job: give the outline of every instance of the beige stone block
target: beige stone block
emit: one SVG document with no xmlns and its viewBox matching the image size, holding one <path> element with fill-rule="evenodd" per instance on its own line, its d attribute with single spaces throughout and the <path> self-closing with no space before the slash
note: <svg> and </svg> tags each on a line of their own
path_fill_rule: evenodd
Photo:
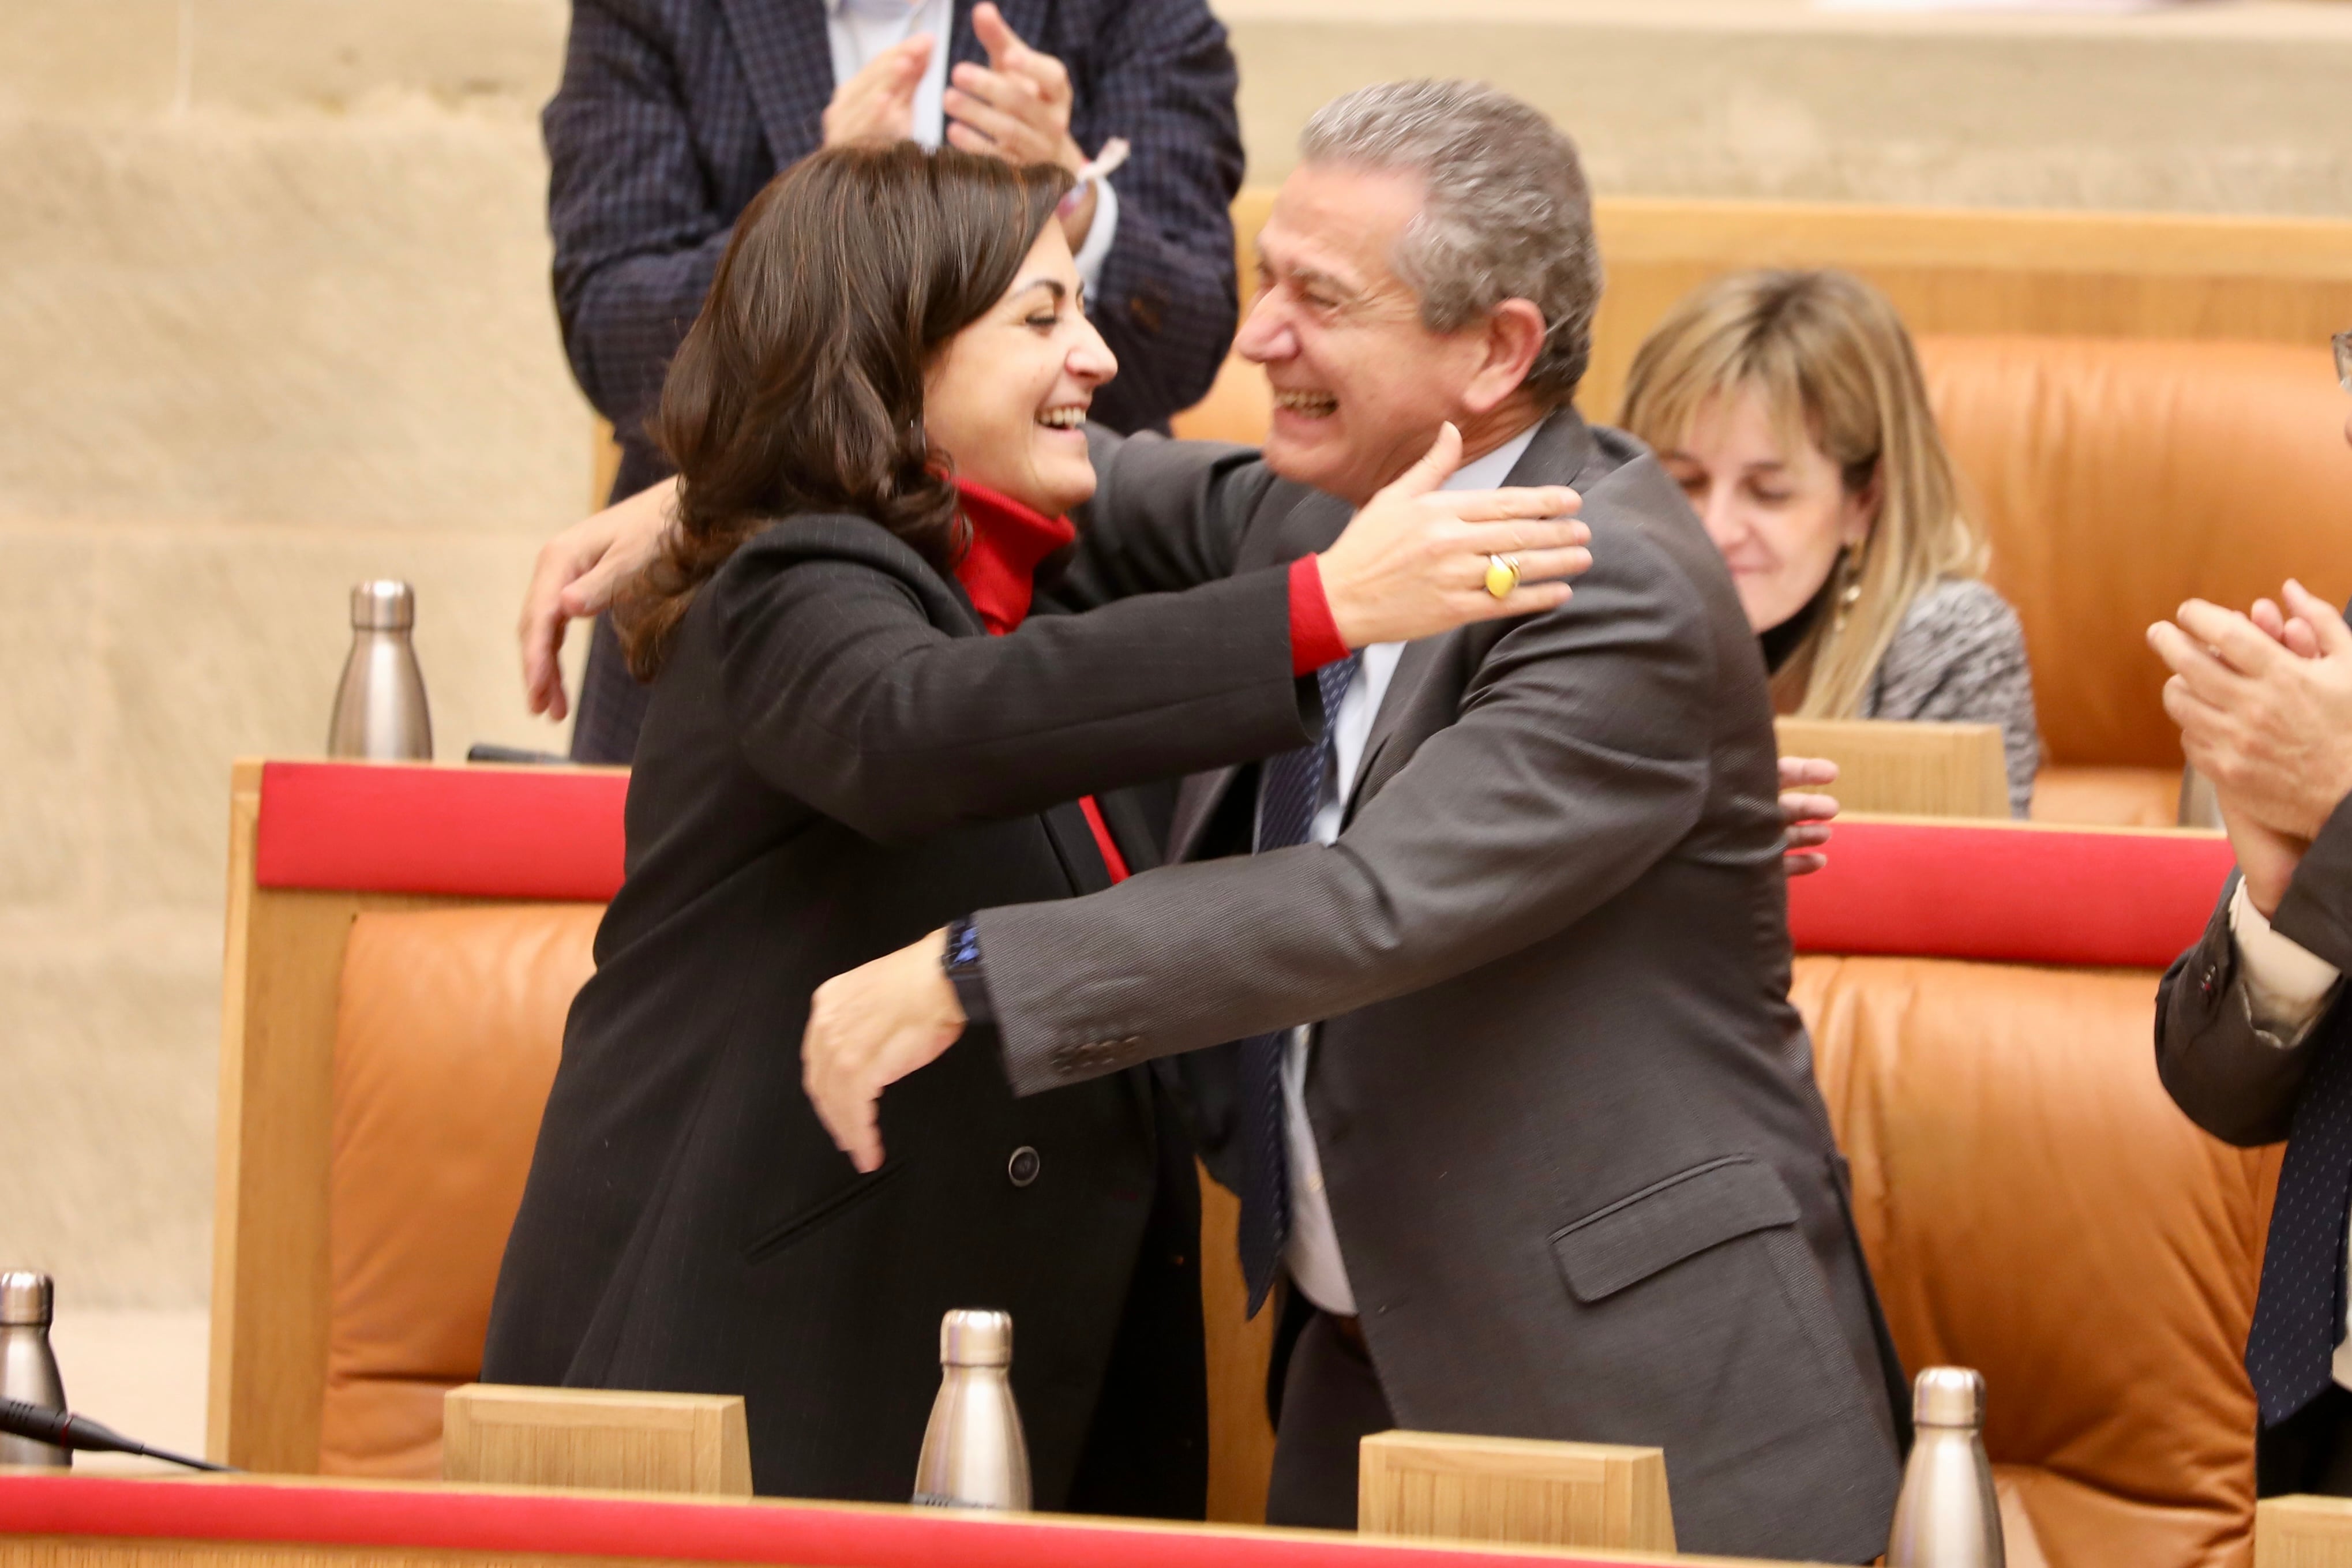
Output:
<svg viewBox="0 0 2352 1568">
<path fill-rule="evenodd" d="M 106 733 L 99 670 L 100 614 L 96 597 L 95 542 L 58 531 L 0 527 L 0 669 L 8 673 L 0 683 L 0 799 L 9 804 L 0 817 L 0 907 L 88 908 L 94 890 L 93 865 L 103 828 L 91 789 Z"/>
<path fill-rule="evenodd" d="M 579 513 L 589 417 L 563 362 L 547 281 L 543 161 L 534 127 L 418 106 L 365 117 L 205 118 L 141 126 L 0 122 L 0 359 L 13 373 L 0 382 L 0 516 L 421 528 L 462 526 L 539 536 Z"/>
<path fill-rule="evenodd" d="M 29 930 L 13 925 L 0 951 L 0 1014 L 9 1020 L 0 1037 L 0 1140 L 10 1154 L 0 1165 L 0 1261 L 57 1274 L 61 1305 L 184 1307 L 202 1301 L 207 1282 L 219 984 L 216 941 L 195 950 L 185 941 L 77 942 L 70 929 Z M 188 963 L 192 950 L 213 955 Z"/>
<path fill-rule="evenodd" d="M 1297 132 L 1323 101 L 1370 81 L 1423 75 L 1488 79 L 1541 107 L 1578 140 L 1598 188 L 1612 193 L 1973 205 L 2024 205 L 2338 216 L 2352 205 L 2352 123 L 2340 113 L 2341 84 L 2352 71 L 2352 18 L 2336 6 L 2189 7 L 2195 15 L 2112 18 L 1890 16 L 1822 12 L 1800 0 L 1565 0 L 1541 5 L 1489 0 L 1444 8 L 1402 0 L 1362 5 L 1308 0 L 1238 0 L 1223 7 L 1242 67 L 1242 112 L 1252 181 L 1276 182 L 1294 164 Z"/>
<path fill-rule="evenodd" d="M 162 112 L 173 102 L 180 57 L 181 0 L 8 0 L 0 6 L 0 119 L 34 114 L 119 116 Z"/>
<path fill-rule="evenodd" d="M 477 112 L 534 116 L 557 84 L 569 16 L 567 0 L 191 0 L 194 22 L 190 77 L 194 107 L 277 112 L 290 110 L 345 110 L 410 92 Z"/>
<path fill-rule="evenodd" d="M 536 542 L 514 536 L 385 531 L 123 529 L 109 533 L 99 591 L 111 635 L 104 669 L 118 739 L 104 761 L 102 790 L 108 815 L 104 895 L 109 909 L 219 911 L 225 882 L 228 764 L 238 755 L 322 755 L 333 691 L 350 645 L 348 589 L 367 576 L 400 576 L 415 586 L 419 607 L 415 638 L 430 702 L 437 756 L 455 762 L 478 740 L 562 752 L 563 732 L 524 713 L 512 627 Z"/>
</svg>

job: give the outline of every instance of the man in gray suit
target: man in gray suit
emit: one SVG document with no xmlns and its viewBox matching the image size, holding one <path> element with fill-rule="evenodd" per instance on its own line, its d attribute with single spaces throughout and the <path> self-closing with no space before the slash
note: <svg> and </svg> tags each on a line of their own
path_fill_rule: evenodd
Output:
<svg viewBox="0 0 2352 1568">
<path fill-rule="evenodd" d="M 1102 443 L 1081 598 L 1173 585 L 1314 552 L 1453 423 L 1469 459 L 1451 482 L 1573 485 L 1596 562 L 1561 610 L 1370 650 L 1327 671 L 1323 736 L 1297 753 L 1186 781 L 1166 868 L 1087 899 L 988 910 L 820 988 L 804 1046 L 804 1076 L 821 1115 L 863 1170 L 880 1163 L 877 1097 L 970 1030 L 1030 1093 L 1164 1057 L 1185 1065 L 1212 1164 L 1244 1197 L 1242 1247 L 1254 1307 L 1286 1278 L 1297 1331 L 1281 1378 L 1271 1521 L 1353 1527 L 1358 1438 L 1390 1426 L 1664 1446 L 1684 1551 L 1864 1562 L 1883 1550 L 1898 1478 L 1899 1377 L 1848 1215 L 1844 1176 L 1789 987 L 1782 826 L 1766 677 L 1723 562 L 1668 478 L 1638 444 L 1574 411 L 1601 284 L 1586 191 L 1572 145 L 1533 110 L 1486 87 L 1424 81 L 1363 89 L 1317 114 L 1260 240 L 1264 284 L 1237 346 L 1269 370 L 1276 412 L 1265 455 L 1148 438 Z"/>
</svg>

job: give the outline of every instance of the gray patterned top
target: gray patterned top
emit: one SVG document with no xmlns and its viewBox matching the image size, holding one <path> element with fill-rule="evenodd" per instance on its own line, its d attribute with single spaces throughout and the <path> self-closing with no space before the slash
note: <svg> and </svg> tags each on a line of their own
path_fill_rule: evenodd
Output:
<svg viewBox="0 0 2352 1568">
<path fill-rule="evenodd" d="M 1858 716 L 1866 719 L 1994 723 L 2002 728 L 2012 816 L 2027 816 L 2041 753 L 2028 659 L 2021 624 L 2012 607 L 1984 582 L 1946 578 L 1921 593 L 1906 612 L 1864 696 Z"/>
</svg>

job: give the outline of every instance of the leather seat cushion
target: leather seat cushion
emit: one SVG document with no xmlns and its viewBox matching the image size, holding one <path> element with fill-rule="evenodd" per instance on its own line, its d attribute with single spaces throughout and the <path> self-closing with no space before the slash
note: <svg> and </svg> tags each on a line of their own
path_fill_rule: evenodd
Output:
<svg viewBox="0 0 2352 1568">
<path fill-rule="evenodd" d="M 1906 1368 L 1955 1363 L 1980 1369 L 1989 1382 L 1988 1449 L 1995 1462 L 2020 1468 L 2011 1487 L 2050 1562 L 2077 1568 L 2244 1564 L 2251 1548 L 2254 1405 L 2240 1360 L 2254 1294 L 2276 1152 L 2234 1151 L 2203 1135 L 2172 1106 L 2156 1076 L 2148 1023 L 2156 973 L 1822 955 L 1797 959 L 1793 994 L 1814 1035 L 1817 1072 L 1853 1178 L 1856 1224 Z"/>
<path fill-rule="evenodd" d="M 442 1393 L 477 1377 L 497 1271 L 520 1199 L 572 997 L 593 971 L 591 945 L 603 906 L 503 904 L 426 911 L 361 913 L 352 929 L 342 970 L 333 1072 L 329 1247 L 331 1285 L 328 1376 L 321 1426 L 321 1470 L 332 1474 L 438 1478 Z"/>
<path fill-rule="evenodd" d="M 2352 593 L 2352 533 L 2341 522 L 2352 497 L 2352 455 L 2344 435 L 2346 405 L 2327 347 L 2219 342 L 2010 336 L 1921 338 L 1919 351 L 1938 421 L 1994 548 L 1990 580 L 2019 611 L 2032 664 L 2038 718 L 2055 763 L 2179 768 L 2178 733 L 2159 703 L 2165 669 L 2145 645 L 2145 628 L 2193 595 L 2242 608 L 2293 574 L 2323 595 Z"/>
</svg>

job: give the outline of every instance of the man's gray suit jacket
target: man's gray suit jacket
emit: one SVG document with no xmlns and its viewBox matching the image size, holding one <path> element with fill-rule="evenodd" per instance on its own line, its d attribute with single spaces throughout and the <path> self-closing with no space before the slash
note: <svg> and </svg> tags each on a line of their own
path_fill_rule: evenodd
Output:
<svg viewBox="0 0 2352 1568">
<path fill-rule="evenodd" d="M 1899 1473 L 1890 1383 L 1901 1385 L 1847 1212 L 1845 1183 L 1801 1019 L 1789 1002 L 1790 949 L 1772 723 L 1762 661 L 1721 559 L 1672 482 L 1635 441 L 1562 410 L 1544 423 L 1509 482 L 1576 486 L 1596 563 L 1562 609 L 1418 641 L 1405 650 L 1375 721 L 1339 840 L 1248 857 L 1255 768 L 1194 776 L 1179 798 L 1171 865 L 1091 897 L 983 910 L 976 920 L 1008 1073 L 1024 1093 L 1320 1019 L 1306 1090 L 1343 1255 L 1379 1376 L 1401 1426 L 1663 1447 L 1684 1551 L 1864 1562 L 1884 1550 Z M 1102 480 L 1073 598 L 1149 590 L 1286 560 L 1328 545 L 1349 513 L 1338 500 L 1276 479 L 1248 452 L 1142 437 L 1097 447 Z"/>
</svg>

